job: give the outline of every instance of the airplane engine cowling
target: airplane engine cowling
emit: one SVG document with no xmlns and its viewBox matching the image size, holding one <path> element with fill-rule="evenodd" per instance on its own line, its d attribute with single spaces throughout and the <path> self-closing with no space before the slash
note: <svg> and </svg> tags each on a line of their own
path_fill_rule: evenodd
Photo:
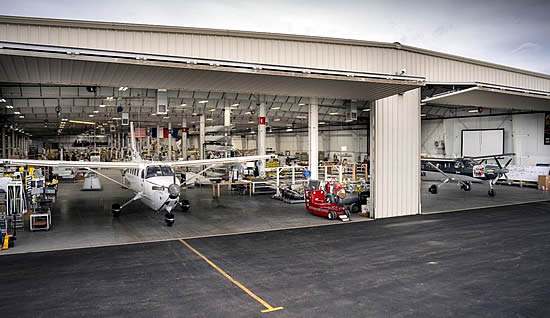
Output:
<svg viewBox="0 0 550 318">
<path fill-rule="evenodd" d="M 172 184 L 168 187 L 168 191 L 170 199 L 175 199 L 179 196 L 180 192 L 180 187 L 176 184 Z"/>
</svg>

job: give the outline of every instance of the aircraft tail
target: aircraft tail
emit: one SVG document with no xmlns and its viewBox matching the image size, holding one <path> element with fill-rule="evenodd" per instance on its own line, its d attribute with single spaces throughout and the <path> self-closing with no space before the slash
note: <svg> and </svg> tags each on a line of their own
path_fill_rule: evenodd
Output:
<svg viewBox="0 0 550 318">
<path fill-rule="evenodd" d="M 142 159 L 140 155 L 137 150 L 136 143 L 134 127 L 133 122 L 130 122 L 130 142 L 132 155 L 131 156 L 133 161 L 141 161 Z"/>
</svg>

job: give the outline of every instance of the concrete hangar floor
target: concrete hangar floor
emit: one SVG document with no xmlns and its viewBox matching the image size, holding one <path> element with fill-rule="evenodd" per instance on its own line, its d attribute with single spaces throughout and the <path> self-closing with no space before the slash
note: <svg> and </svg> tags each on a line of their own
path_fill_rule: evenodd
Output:
<svg viewBox="0 0 550 318">
<path fill-rule="evenodd" d="M 550 245 L 548 230 L 550 223 L 550 203 L 546 202 L 387 219 L 367 222 L 356 216 L 350 224 L 308 215 L 302 205 L 290 205 L 261 196 L 250 198 L 224 192 L 221 200 L 211 200 L 211 188 L 197 188 L 184 193 L 192 204 L 192 212 L 178 212 L 175 227 L 166 227 L 161 216 L 136 203 L 117 220 L 110 215 L 110 203 L 128 199 L 132 195 L 103 179 L 104 191 L 81 193 L 81 183 L 62 183 L 54 209 L 52 230 L 48 232 L 19 233 L 16 248 L 0 253 L 0 279 L 2 286 L 0 309 L 4 317 L 57 316 L 169 316 L 248 317 L 271 315 L 281 317 L 320 317 L 423 316 L 428 317 L 490 315 L 548 316 Z M 502 202 L 477 197 L 476 186 L 468 195 L 472 204 L 514 203 L 506 191 L 516 190 L 516 199 L 539 198 L 536 190 L 500 186 Z M 444 194 L 462 198 L 463 192 L 450 185 L 436 197 L 423 193 L 423 200 L 444 200 L 449 210 L 449 198 L 443 199 Z M 248 231 L 255 233 L 235 235 L 219 235 Z M 485 194 L 486 188 L 480 185 L 479 194 Z"/>
</svg>

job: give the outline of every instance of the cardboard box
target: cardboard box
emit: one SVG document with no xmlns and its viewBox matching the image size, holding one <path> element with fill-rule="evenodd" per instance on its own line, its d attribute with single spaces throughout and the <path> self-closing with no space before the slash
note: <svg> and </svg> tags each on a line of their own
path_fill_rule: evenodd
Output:
<svg viewBox="0 0 550 318">
<path fill-rule="evenodd" d="M 539 190 L 548 191 L 550 190 L 550 175 L 539 175 L 538 178 L 538 188 Z"/>
</svg>

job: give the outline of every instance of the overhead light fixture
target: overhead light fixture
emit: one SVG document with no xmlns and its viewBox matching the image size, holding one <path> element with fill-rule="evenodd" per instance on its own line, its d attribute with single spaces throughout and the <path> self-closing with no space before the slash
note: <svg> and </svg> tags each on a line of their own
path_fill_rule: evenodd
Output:
<svg viewBox="0 0 550 318">
<path fill-rule="evenodd" d="M 94 110 L 93 113 L 99 113 L 99 110 Z"/>
<path fill-rule="evenodd" d="M 300 106 L 304 106 L 307 104 L 303 103 L 299 103 L 298 105 Z"/>
<path fill-rule="evenodd" d="M 250 115 L 251 113 L 251 111 L 247 111 L 246 113 L 245 111 L 245 115 Z"/>
<path fill-rule="evenodd" d="M 248 121 L 249 124 L 253 124 L 257 122 L 254 121 Z"/>
<path fill-rule="evenodd" d="M 208 111 L 212 112 L 216 111 L 216 109 L 211 109 Z"/>
<path fill-rule="evenodd" d="M 278 122 L 282 119 L 279 118 L 276 118 L 272 121 Z"/>
<path fill-rule="evenodd" d="M 322 125 L 326 124 L 326 122 L 322 122 L 324 121 L 320 122 L 317 124 Z"/>
<path fill-rule="evenodd" d="M 94 115 L 92 114 L 87 115 L 90 117 L 94 117 Z"/>
<path fill-rule="evenodd" d="M 0 102 L 5 103 L 6 101 L 3 97 L 2 99 L 1 97 Z"/>
<path fill-rule="evenodd" d="M 202 100 L 197 103 L 202 104 L 208 103 L 208 100 Z"/>
<path fill-rule="evenodd" d="M 14 111 L 15 116 L 16 115 L 19 115 L 21 113 L 18 111 Z"/>
<path fill-rule="evenodd" d="M 13 106 L 11 105 L 6 105 L 6 108 L 9 109 L 13 109 Z"/>
<path fill-rule="evenodd" d="M 95 125 L 95 122 L 86 121 L 74 120 L 69 120 L 69 123 L 85 124 L 88 125 Z"/>
<path fill-rule="evenodd" d="M 279 110 L 282 108 L 280 106 L 276 106 L 271 108 L 273 110 Z"/>
<path fill-rule="evenodd" d="M 419 116 L 421 117 L 425 117 L 428 115 L 424 113 Z"/>
<path fill-rule="evenodd" d="M 291 128 L 287 128 L 286 130 L 287 132 L 291 132 L 294 130 Z"/>
<path fill-rule="evenodd" d="M 330 112 L 329 115 L 337 115 L 340 113 L 336 112 Z"/>
<path fill-rule="evenodd" d="M 354 120 L 350 119 L 346 119 L 348 120 L 345 120 L 345 122 L 351 122 Z"/>
<path fill-rule="evenodd" d="M 198 114 L 194 112 L 193 111 L 192 116 L 197 116 Z"/>
<path fill-rule="evenodd" d="M 477 113 L 480 111 L 477 109 L 472 109 L 467 111 L 470 113 Z"/>
<path fill-rule="evenodd" d="M 128 90 L 128 87 L 124 86 L 123 86 L 119 88 L 119 91 L 124 91 Z"/>
<path fill-rule="evenodd" d="M 213 119 L 211 118 L 206 118 L 207 121 L 213 121 Z"/>
<path fill-rule="evenodd" d="M 300 119 L 304 119 L 308 118 L 305 116 L 299 115 L 294 117 L 296 117 L 296 118 Z"/>
<path fill-rule="evenodd" d="M 115 117 L 111 118 L 111 120 L 122 120 L 122 118 L 118 117 Z M 68 121 L 71 122 L 73 121 Z"/>
<path fill-rule="evenodd" d="M 370 108 L 366 108 L 362 110 L 365 112 L 368 112 L 372 110 Z"/>
<path fill-rule="evenodd" d="M 20 115 L 19 118 L 22 119 L 26 117 L 24 115 Z"/>
<path fill-rule="evenodd" d="M 188 105 L 185 103 L 180 104 L 181 107 L 184 107 Z"/>
<path fill-rule="evenodd" d="M 99 106 L 100 108 L 104 108 L 107 106 L 104 104 L 100 104 Z"/>
<path fill-rule="evenodd" d="M 107 99 L 105 100 L 109 101 L 113 101 L 114 99 L 114 97 L 110 96 L 105 98 Z"/>
<path fill-rule="evenodd" d="M 156 116 L 157 114 L 156 113 L 152 113 L 151 116 Z"/>
<path fill-rule="evenodd" d="M 237 103 L 235 103 L 230 106 L 234 107 L 238 106 L 241 104 Z"/>
<path fill-rule="evenodd" d="M 60 120 L 64 121 L 68 121 L 68 119 L 67 118 L 63 118 Z"/>
<path fill-rule="evenodd" d="M 169 119 L 171 117 L 167 116 L 163 116 L 163 119 Z"/>
</svg>

